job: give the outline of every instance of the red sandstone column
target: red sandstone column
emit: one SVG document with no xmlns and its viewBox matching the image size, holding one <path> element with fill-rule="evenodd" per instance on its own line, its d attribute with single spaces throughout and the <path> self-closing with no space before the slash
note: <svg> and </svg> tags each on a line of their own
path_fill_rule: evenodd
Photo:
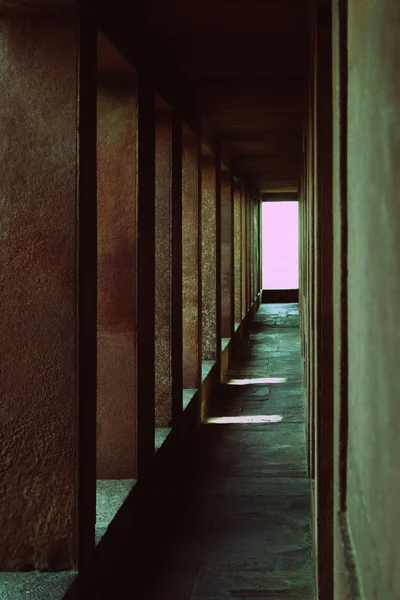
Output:
<svg viewBox="0 0 400 600">
<path fill-rule="evenodd" d="M 78 163 L 79 167 L 78 186 L 78 290 L 77 302 L 78 316 L 78 461 L 77 483 L 78 487 L 78 567 L 81 574 L 89 568 L 92 561 L 95 541 L 96 507 L 96 414 L 97 360 L 97 200 L 96 153 L 97 119 L 96 111 L 97 93 L 96 71 L 97 67 L 97 27 L 90 15 L 86 14 L 79 18 L 79 124 Z"/>
<path fill-rule="evenodd" d="M 247 186 L 246 191 L 246 203 L 245 207 L 246 213 L 247 241 L 246 239 L 246 254 L 247 274 L 246 283 L 247 289 L 246 293 L 247 301 L 247 310 L 249 310 L 252 304 L 252 294 L 251 290 L 252 274 L 251 247 L 252 249 L 252 221 L 251 217 L 252 205 L 252 191 Z"/>
<path fill-rule="evenodd" d="M 254 296 L 256 299 L 260 290 L 260 263 L 259 265 L 260 257 L 260 251 L 259 253 L 260 245 L 261 230 L 260 219 L 260 197 L 258 193 L 255 198 L 254 211 L 255 232 L 254 251 L 255 270 L 254 277 Z"/>
<path fill-rule="evenodd" d="M 183 344 L 182 281 L 183 276 L 182 267 L 182 256 L 183 252 L 182 243 L 182 145 L 182 123 L 177 111 L 172 109 L 172 171 L 171 175 L 172 181 L 172 329 L 173 333 L 171 342 L 172 400 L 172 418 L 174 423 L 179 419 L 183 406 Z"/>
<path fill-rule="evenodd" d="M 98 122 L 97 151 L 98 177 L 98 326 L 97 463 L 97 476 L 101 479 L 134 479 L 135 471 L 136 389 L 136 221 L 137 200 L 136 161 L 137 127 L 136 98 L 136 74 L 102 35 L 99 39 L 98 82 L 98 102 L 97 106 Z"/>
<path fill-rule="evenodd" d="M 234 218 L 234 277 L 235 283 L 234 306 L 234 313 L 235 327 L 240 324 L 242 317 L 242 237 L 241 199 L 241 182 L 235 181 L 233 185 Z"/>
<path fill-rule="evenodd" d="M 136 379 L 137 401 L 136 460 L 136 477 L 141 478 L 146 474 L 154 459 L 155 427 L 155 272 L 156 264 L 155 249 L 155 92 L 142 75 L 138 75 L 137 109 L 138 113 L 138 135 L 137 168 L 138 176 L 137 199 L 137 264 L 136 287 L 137 309 L 137 360 Z"/>
<path fill-rule="evenodd" d="M 201 289 L 200 266 L 200 220 L 201 216 L 199 190 L 199 146 L 197 136 L 188 126 L 184 125 L 182 134 L 182 271 L 183 275 L 182 288 L 183 334 L 183 389 L 199 389 L 201 378 Z"/>
<path fill-rule="evenodd" d="M 222 283 L 221 288 L 221 305 L 222 309 L 221 322 L 221 336 L 224 338 L 232 338 L 234 320 L 233 319 L 233 302 L 234 298 L 233 289 L 233 253 L 234 249 L 233 228 L 233 197 L 232 176 L 227 172 L 221 172 L 221 279 Z"/>
<path fill-rule="evenodd" d="M 254 271 L 255 263 L 254 259 L 255 257 L 254 253 L 255 241 L 255 228 L 254 205 L 254 192 L 252 191 L 250 198 L 251 198 L 250 207 L 250 228 L 251 232 L 250 247 L 249 251 L 250 253 L 250 305 L 252 306 L 254 302 L 255 293 L 254 288 Z"/>
<path fill-rule="evenodd" d="M 241 289 L 241 294 L 242 298 L 241 305 L 241 321 L 246 316 L 248 307 L 247 284 L 247 251 L 246 253 L 247 245 L 247 231 L 246 208 L 246 187 L 242 182 L 240 185 L 241 193 L 240 192 L 241 215 Z"/>
<path fill-rule="evenodd" d="M 172 162 L 171 110 L 167 107 L 159 106 L 156 113 L 156 208 L 155 219 L 156 235 L 155 239 L 156 247 L 156 266 L 155 331 L 155 427 L 167 427 L 171 424 L 172 412 L 172 272 Z"/>
<path fill-rule="evenodd" d="M 216 303 L 217 289 L 217 234 L 216 221 L 217 217 L 216 202 L 216 166 L 215 157 L 203 156 L 201 161 L 202 175 L 201 222 L 201 248 L 202 290 L 202 360 L 216 360 L 217 356 L 217 307 Z"/>
<path fill-rule="evenodd" d="M 1 496 L 0 527 L 1 533 L 0 566 L 1 570 L 42 569 L 71 569 L 77 565 L 79 543 L 81 564 L 94 545 L 95 495 L 94 448 L 95 390 L 94 368 L 96 349 L 95 327 L 96 225 L 95 181 L 95 96 L 90 87 L 95 78 L 95 39 L 89 26 L 72 14 L 53 16 L 38 13 L 28 16 L 2 14 L 0 25 L 1 68 L 0 73 L 0 125 L 2 133 L 2 233 L 0 245 L 1 279 L 0 353 L 1 359 Z M 78 481 L 80 510 L 84 512 L 86 524 L 77 524 Z M 87 447 L 78 447 L 78 440 L 82 441 L 87 427 Z M 79 537 L 84 531 L 86 536 L 86 549 Z M 77 64 L 81 77 L 91 78 L 78 82 Z M 80 56 L 77 49 L 79 35 L 82 43 Z M 78 377 L 78 368 L 87 378 Z M 77 478 L 78 460 L 81 471 Z M 86 238 L 82 232 L 87 224 Z"/>
</svg>

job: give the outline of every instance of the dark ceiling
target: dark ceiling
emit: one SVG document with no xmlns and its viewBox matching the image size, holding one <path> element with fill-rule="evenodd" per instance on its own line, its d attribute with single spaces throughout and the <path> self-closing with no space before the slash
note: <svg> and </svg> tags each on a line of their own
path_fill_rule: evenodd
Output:
<svg viewBox="0 0 400 600">
<path fill-rule="evenodd" d="M 135 0 L 127 3 L 123 0 L 95 0 L 101 26 L 112 39 L 117 39 L 141 72 L 153 72 L 158 82 L 164 81 L 174 93 L 165 99 L 177 106 L 177 101 L 195 106 L 214 136 L 222 142 L 222 156 L 225 163 L 263 192 L 297 192 L 302 166 L 302 134 L 309 52 L 309 41 L 311 5 L 317 0 Z M 33 0 L 27 3 L 16 0 L 8 0 L 7 5 L 49 4 L 53 6 L 53 0 Z M 59 0 L 57 5 L 70 6 L 69 0 Z M 117 69 L 126 67 L 118 60 Z M 85 4 L 88 0 L 77 0 Z"/>
<path fill-rule="evenodd" d="M 231 160 L 236 171 L 245 175 L 259 190 L 267 192 L 297 191 L 301 168 L 303 114 L 305 106 L 305 87 L 309 56 L 310 0 L 250 0 L 246 1 L 196 0 L 159 0 L 152 2 L 151 16 L 153 33 L 173 63 L 173 67 L 194 92 L 196 104 L 211 129 L 223 143 L 223 155 Z"/>
<path fill-rule="evenodd" d="M 153 73 L 158 83 L 163 81 L 165 89 L 169 88 L 169 95 L 164 93 L 166 100 L 176 106 L 195 106 L 195 112 L 204 118 L 206 132 L 222 142 L 222 157 L 226 166 L 232 166 L 235 173 L 249 181 L 262 192 L 297 192 L 302 166 L 302 136 L 309 54 L 311 0 L 137 0 L 130 4 L 123 17 L 116 4 L 112 11 L 106 10 L 103 27 L 119 35 L 125 35 L 125 48 L 130 48 L 139 73 Z M 114 26 L 109 20 L 114 16 Z"/>
</svg>

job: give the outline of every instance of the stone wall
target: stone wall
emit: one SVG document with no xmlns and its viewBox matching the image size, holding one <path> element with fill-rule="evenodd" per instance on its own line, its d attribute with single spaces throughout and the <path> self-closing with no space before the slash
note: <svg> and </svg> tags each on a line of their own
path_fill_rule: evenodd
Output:
<svg viewBox="0 0 400 600">
<path fill-rule="evenodd" d="M 400 460 L 399 428 L 400 416 L 400 391 L 398 358 L 400 347 L 399 305 L 400 291 L 400 204 L 399 200 L 400 176 L 399 164 L 400 158 L 400 86 L 399 69 L 400 3 L 389 0 L 371 3 L 358 0 L 349 3 L 348 28 L 348 316 L 349 338 L 349 429 L 347 491 L 348 520 L 361 582 L 366 600 L 398 597 L 400 593 L 400 561 L 398 549 L 400 530 L 398 499 L 400 495 L 400 479 L 398 475 Z"/>
</svg>

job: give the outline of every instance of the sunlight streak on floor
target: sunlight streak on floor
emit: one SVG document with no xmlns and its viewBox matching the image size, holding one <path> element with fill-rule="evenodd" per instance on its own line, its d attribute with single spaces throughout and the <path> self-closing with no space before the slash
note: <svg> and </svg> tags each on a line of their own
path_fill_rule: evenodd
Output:
<svg viewBox="0 0 400 600">
<path fill-rule="evenodd" d="M 227 424 L 250 423 L 274 423 L 282 421 L 283 417 L 279 415 L 254 415 L 250 416 L 237 416 L 215 417 L 211 417 L 204 421 L 208 424 Z"/>
<path fill-rule="evenodd" d="M 265 377 L 267 378 L 260 378 L 238 379 L 228 379 L 225 383 L 229 385 L 247 385 L 258 384 L 279 383 L 287 382 L 287 378 L 279 378 L 269 377 L 271 378 Z"/>
</svg>

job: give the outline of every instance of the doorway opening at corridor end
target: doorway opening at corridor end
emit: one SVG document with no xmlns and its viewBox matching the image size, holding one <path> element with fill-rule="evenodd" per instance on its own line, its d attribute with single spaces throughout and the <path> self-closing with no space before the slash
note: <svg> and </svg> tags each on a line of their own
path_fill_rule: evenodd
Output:
<svg viewBox="0 0 400 600">
<path fill-rule="evenodd" d="M 298 200 L 286 199 L 279 200 L 264 200 L 262 204 L 262 278 L 263 302 L 298 302 L 299 274 L 299 229 Z"/>
</svg>

